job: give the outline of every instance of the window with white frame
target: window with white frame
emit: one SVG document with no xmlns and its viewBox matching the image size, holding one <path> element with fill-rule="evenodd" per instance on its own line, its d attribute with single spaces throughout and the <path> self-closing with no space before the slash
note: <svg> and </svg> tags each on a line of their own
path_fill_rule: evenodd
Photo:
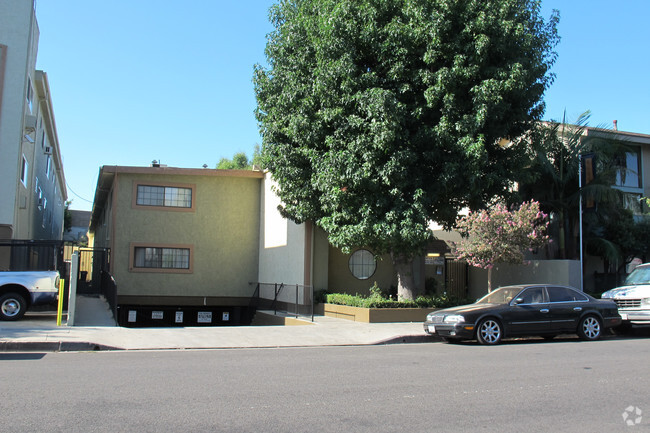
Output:
<svg viewBox="0 0 650 433">
<path fill-rule="evenodd" d="M 29 165 L 24 155 L 22 157 L 22 162 L 20 178 L 21 183 L 26 187 L 27 187 L 28 171 Z"/>
<path fill-rule="evenodd" d="M 165 186 L 149 185 L 137 185 L 137 190 L 136 205 L 141 206 L 169 207 L 178 208 L 192 208 L 192 188 L 188 187 Z"/>
<path fill-rule="evenodd" d="M 49 180 L 50 177 L 51 171 L 52 170 L 51 163 L 51 159 L 50 155 L 47 155 L 46 166 L 46 176 Z"/>
<path fill-rule="evenodd" d="M 134 268 L 163 269 L 181 269 L 190 270 L 190 248 L 147 247 L 136 246 L 133 250 L 133 264 Z"/>
<path fill-rule="evenodd" d="M 376 269 L 376 263 L 374 255 L 369 250 L 361 249 L 354 252 L 349 259 L 349 268 L 351 272 L 357 279 L 364 280 L 370 278 L 374 273 Z"/>
</svg>

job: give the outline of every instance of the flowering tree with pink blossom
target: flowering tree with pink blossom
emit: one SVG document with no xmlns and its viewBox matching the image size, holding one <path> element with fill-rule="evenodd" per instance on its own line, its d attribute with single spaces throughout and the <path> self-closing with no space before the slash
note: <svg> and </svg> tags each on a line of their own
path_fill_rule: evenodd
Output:
<svg viewBox="0 0 650 433">
<path fill-rule="evenodd" d="M 466 260 L 470 265 L 488 270 L 488 292 L 491 292 L 492 268 L 498 263 L 523 264 L 525 250 L 532 250 L 545 245 L 550 240 L 546 232 L 548 225 L 548 218 L 546 214 L 540 211 L 539 203 L 535 201 L 525 202 L 516 210 L 509 211 L 505 205 L 497 205 L 488 210 L 472 212 L 458 221 L 456 227 L 464 238 L 456 246 L 457 258 Z"/>
</svg>

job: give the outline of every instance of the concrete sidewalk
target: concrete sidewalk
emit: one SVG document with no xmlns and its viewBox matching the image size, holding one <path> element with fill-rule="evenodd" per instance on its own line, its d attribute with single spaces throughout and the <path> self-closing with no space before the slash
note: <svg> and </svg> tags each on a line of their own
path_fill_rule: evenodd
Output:
<svg viewBox="0 0 650 433">
<path fill-rule="evenodd" d="M 74 321 L 82 326 L 66 326 L 66 317 L 63 318 L 63 326 L 56 327 L 56 312 L 28 312 L 22 320 L 14 322 L 0 322 L 0 351 L 64 351 L 198 349 L 233 348 L 311 347 L 318 346 L 366 345 L 437 341 L 424 333 L 421 323 L 386 323 L 372 324 L 355 322 L 323 316 L 315 316 L 314 322 L 307 322 L 305 326 L 248 326 L 226 327 L 142 328 L 130 328 L 118 327 L 106 322 L 106 316 L 99 314 L 79 315 L 80 309 Z M 94 316 L 96 323 L 91 323 Z"/>
</svg>

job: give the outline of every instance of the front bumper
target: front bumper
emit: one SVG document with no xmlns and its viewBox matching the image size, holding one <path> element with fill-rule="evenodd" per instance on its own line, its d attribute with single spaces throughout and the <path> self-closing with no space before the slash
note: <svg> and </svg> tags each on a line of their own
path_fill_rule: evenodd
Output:
<svg viewBox="0 0 650 433">
<path fill-rule="evenodd" d="M 58 301 L 58 291 L 56 292 L 35 292 L 31 293 L 31 305 L 45 305 L 55 303 Z"/>
<path fill-rule="evenodd" d="M 635 324 L 641 324 L 650 325 L 650 310 L 635 309 L 631 309 L 619 308 L 619 314 L 624 322 L 629 322 Z"/>
<path fill-rule="evenodd" d="M 423 324 L 424 331 L 429 335 L 437 335 L 441 337 L 449 338 L 470 339 L 474 338 L 474 324 L 464 323 L 456 323 L 452 324 L 446 323 L 434 323 L 426 321 Z"/>
</svg>

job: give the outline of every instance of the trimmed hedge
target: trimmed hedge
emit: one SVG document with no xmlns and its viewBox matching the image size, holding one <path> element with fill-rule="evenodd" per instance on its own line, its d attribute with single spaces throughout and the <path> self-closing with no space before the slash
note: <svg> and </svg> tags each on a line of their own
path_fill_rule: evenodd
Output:
<svg viewBox="0 0 650 433">
<path fill-rule="evenodd" d="M 475 301 L 467 299 L 462 299 L 445 296 L 421 296 L 413 300 L 396 300 L 385 298 L 378 294 L 374 293 L 367 297 L 359 295 L 353 295 L 337 293 L 325 295 L 326 303 L 366 308 L 446 308 L 454 306 L 468 304 Z"/>
</svg>

